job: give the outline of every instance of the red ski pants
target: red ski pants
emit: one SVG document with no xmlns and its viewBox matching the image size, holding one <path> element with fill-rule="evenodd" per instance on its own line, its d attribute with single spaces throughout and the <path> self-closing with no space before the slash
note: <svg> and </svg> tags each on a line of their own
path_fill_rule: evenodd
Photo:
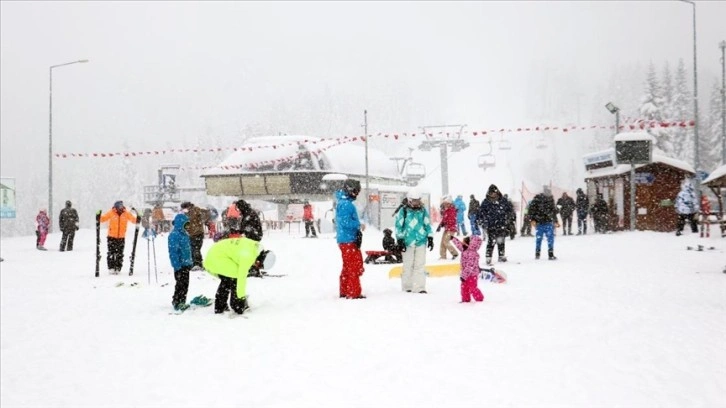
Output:
<svg viewBox="0 0 726 408">
<path fill-rule="evenodd" d="M 462 302 L 470 302 L 472 296 L 478 302 L 484 301 L 484 296 L 482 292 L 478 288 L 478 276 L 476 275 L 465 279 L 461 284 L 461 290 Z"/>
<path fill-rule="evenodd" d="M 362 291 L 360 281 L 360 277 L 364 271 L 362 253 L 355 243 L 340 243 L 339 247 L 341 251 L 343 265 L 340 277 L 340 297 L 355 298 L 360 297 Z"/>
</svg>

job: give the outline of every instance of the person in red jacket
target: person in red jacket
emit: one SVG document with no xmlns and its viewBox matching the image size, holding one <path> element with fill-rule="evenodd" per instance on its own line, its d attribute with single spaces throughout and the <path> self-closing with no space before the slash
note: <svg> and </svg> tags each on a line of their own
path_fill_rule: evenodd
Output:
<svg viewBox="0 0 726 408">
<path fill-rule="evenodd" d="M 305 226 L 306 238 L 312 236 L 312 238 L 317 238 L 316 231 L 314 225 L 314 219 L 313 210 L 311 205 L 309 201 L 305 200 L 303 208 L 304 212 L 303 215 L 303 219 Z"/>
<path fill-rule="evenodd" d="M 107 265 L 110 273 L 114 274 L 118 274 L 121 270 L 123 262 L 127 223 L 135 224 L 138 221 L 139 217 L 127 211 L 122 201 L 116 201 L 112 209 L 102 215 L 100 209 L 97 213 L 97 218 L 102 222 L 109 222 L 109 226 L 107 240 Z"/>
<path fill-rule="evenodd" d="M 442 236 L 440 247 L 440 260 L 445 260 L 447 250 L 452 254 L 452 260 L 457 258 L 459 254 L 454 246 L 451 242 L 451 237 L 457 233 L 457 211 L 450 196 L 446 195 L 442 200 L 441 212 L 442 218 L 440 223 L 436 231 L 439 232 L 443 227 L 444 233 Z"/>
</svg>

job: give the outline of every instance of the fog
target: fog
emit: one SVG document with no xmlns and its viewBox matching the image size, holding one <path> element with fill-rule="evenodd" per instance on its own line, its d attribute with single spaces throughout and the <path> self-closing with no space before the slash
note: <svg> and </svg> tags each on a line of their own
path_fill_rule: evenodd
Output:
<svg viewBox="0 0 726 408">
<path fill-rule="evenodd" d="M 49 66 L 87 58 L 91 62 L 53 69 L 53 149 L 55 153 L 113 151 L 193 147 L 204 142 L 209 147 L 238 146 L 246 136 L 264 134 L 307 134 L 326 138 L 362 134 L 363 110 L 369 111 L 369 133 L 412 132 L 425 125 L 465 123 L 470 130 L 550 124 L 610 124 L 612 119 L 603 106 L 610 99 L 608 84 L 619 70 L 684 59 L 690 69 L 693 55 L 692 6 L 682 2 L 580 2 L 262 2 L 0 2 L 0 169 L 3 177 L 16 177 L 19 204 L 31 207 L 17 215 L 28 219 L 47 204 Z M 64 200 L 107 183 L 133 176 L 136 186 L 155 182 L 154 171 L 131 175 L 123 172 L 136 166 L 132 160 L 121 166 L 118 159 L 54 159 L 54 213 Z M 702 95 L 720 74 L 718 42 L 726 38 L 726 2 L 697 2 L 698 63 Z M 590 135 L 579 132 L 557 145 L 557 155 L 576 158 L 592 146 Z M 221 156 L 191 157 L 180 155 L 163 161 L 214 165 Z M 86 209 L 110 206 L 109 197 L 103 197 Z M 628 86 L 644 82 L 645 72 L 629 81 Z M 159 160 L 143 164 L 152 170 Z M 85 173 L 95 172 L 95 179 L 83 177 Z"/>
</svg>

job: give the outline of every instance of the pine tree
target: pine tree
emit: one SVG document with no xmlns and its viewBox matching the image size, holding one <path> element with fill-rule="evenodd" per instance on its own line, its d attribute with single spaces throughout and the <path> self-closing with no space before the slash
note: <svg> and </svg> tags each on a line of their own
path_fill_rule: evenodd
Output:
<svg viewBox="0 0 726 408">
<path fill-rule="evenodd" d="M 688 122 L 693 118 L 692 103 L 693 99 L 688 87 L 687 73 L 683 59 L 679 59 L 679 61 L 675 76 L 675 83 L 674 92 L 672 98 L 672 115 L 671 119 L 680 122 Z M 674 157 L 689 163 L 693 162 L 693 139 L 692 134 L 693 130 L 689 128 L 677 127 L 673 133 Z"/>
<path fill-rule="evenodd" d="M 640 113 L 641 118 L 648 122 L 652 121 L 659 122 L 663 121 L 663 109 L 664 101 L 662 88 L 657 78 L 654 65 L 651 63 L 647 74 L 645 90 L 645 94 L 641 100 Z M 673 146 L 671 142 L 671 136 L 668 130 L 664 128 L 656 127 L 647 129 L 648 133 L 655 138 L 655 147 L 667 156 L 673 156 Z"/>
<path fill-rule="evenodd" d="M 722 119 L 722 108 L 721 87 L 719 81 L 715 80 L 712 87 L 709 104 L 709 113 L 707 119 L 704 121 L 707 125 L 704 132 L 699 135 L 699 141 L 701 149 L 701 162 L 702 168 L 708 171 L 715 169 L 722 160 L 722 128 L 723 124 Z"/>
</svg>

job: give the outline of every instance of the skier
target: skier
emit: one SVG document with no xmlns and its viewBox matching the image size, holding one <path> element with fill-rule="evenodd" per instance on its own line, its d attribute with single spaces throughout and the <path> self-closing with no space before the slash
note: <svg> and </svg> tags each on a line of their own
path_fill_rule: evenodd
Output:
<svg viewBox="0 0 726 408">
<path fill-rule="evenodd" d="M 212 245 L 206 255 L 203 265 L 207 272 L 220 279 L 214 302 L 214 314 L 221 314 L 231 308 L 236 314 L 242 314 L 250 308 L 247 301 L 246 286 L 248 272 L 258 256 L 259 242 L 243 237 L 238 227 L 234 227 L 229 231 L 228 238 L 222 239 Z"/>
<path fill-rule="evenodd" d="M 362 231 L 366 227 L 360 223 L 356 207 L 353 202 L 357 197 L 361 188 L 359 180 L 346 179 L 342 188 L 335 193 L 337 203 L 335 215 L 336 238 L 342 257 L 342 268 L 339 280 L 339 292 L 340 298 L 355 299 L 364 299 L 365 297 L 362 293 L 360 278 L 364 272 L 363 261 L 360 245 L 362 238 Z"/>
<path fill-rule="evenodd" d="M 65 201 L 65 208 L 60 212 L 59 221 L 59 227 L 62 232 L 62 236 L 60 244 L 60 251 L 62 252 L 66 250 L 71 251 L 73 250 L 73 244 L 75 232 L 79 229 L 79 218 L 76 209 L 72 208 L 72 204 L 71 201 Z"/>
<path fill-rule="evenodd" d="M 201 208 L 190 202 L 185 202 L 181 204 L 182 211 L 188 215 L 189 221 L 188 231 L 191 243 L 192 256 L 193 262 L 192 270 L 199 270 L 203 269 L 203 258 L 201 252 L 205 234 L 204 227 L 209 218 L 209 210 Z"/>
<path fill-rule="evenodd" d="M 492 257 L 495 244 L 497 245 L 498 253 L 498 262 L 507 262 L 505 250 L 505 243 L 506 237 L 509 233 L 509 227 L 508 223 L 513 211 L 509 201 L 505 199 L 496 185 L 491 184 L 487 191 L 486 197 L 482 200 L 477 217 L 479 222 L 486 231 L 488 238 L 486 248 L 486 264 L 491 266 L 493 262 Z"/>
<path fill-rule="evenodd" d="M 122 201 L 116 201 L 111 209 L 102 215 L 100 210 L 95 214 L 101 223 L 109 222 L 107 241 L 107 266 L 111 274 L 118 274 L 121 270 L 123 263 L 127 223 L 135 224 L 138 220 L 137 216 L 127 211 Z M 131 208 L 132 211 L 136 212 L 135 208 Z"/>
<path fill-rule="evenodd" d="M 468 217 L 470 225 L 471 230 L 473 235 L 480 235 L 481 233 L 477 221 L 477 214 L 480 204 L 480 203 L 472 193 L 470 197 L 468 212 Z"/>
<path fill-rule="evenodd" d="M 576 206 L 578 227 L 578 231 L 577 235 L 585 235 L 587 232 L 587 218 L 589 210 L 589 199 L 582 189 L 578 188 L 576 192 Z"/>
<path fill-rule="evenodd" d="M 307 199 L 306 201 L 305 199 L 303 209 L 303 219 L 305 226 L 306 238 L 312 236 L 313 238 L 317 238 L 316 231 L 314 225 L 314 218 L 312 206 Z"/>
<path fill-rule="evenodd" d="M 439 260 L 446 260 L 447 249 L 451 253 L 453 261 L 459 255 L 455 247 L 450 242 L 451 238 L 457 231 L 457 212 L 449 195 L 445 195 L 442 199 L 441 210 L 442 219 L 436 230 L 438 233 L 443 227 L 444 231 L 441 239 L 440 246 L 440 256 Z"/>
<path fill-rule="evenodd" d="M 454 206 L 457 212 L 456 220 L 457 224 L 457 236 L 460 232 L 463 235 L 467 235 L 466 227 L 464 221 L 464 215 L 466 211 L 466 204 L 464 203 L 462 195 L 458 195 L 454 201 Z"/>
<path fill-rule="evenodd" d="M 474 235 L 473 236 L 464 238 L 462 243 L 457 237 L 452 237 L 452 242 L 461 253 L 461 272 L 460 276 L 461 286 L 461 302 L 466 303 L 470 302 L 472 296 L 476 302 L 480 302 L 484 300 L 484 296 L 478 286 L 478 279 L 480 271 L 479 266 L 479 261 L 480 257 L 478 251 L 481 245 L 482 241 L 480 236 Z"/>
<path fill-rule="evenodd" d="M 50 220 L 45 209 L 41 209 L 37 215 L 35 220 L 36 228 L 36 249 L 46 251 L 46 249 L 44 246 L 49 230 L 50 224 Z"/>
<path fill-rule="evenodd" d="M 425 273 L 426 253 L 426 247 L 430 251 L 434 249 L 432 229 L 429 214 L 422 202 L 421 198 L 422 194 L 418 189 L 413 188 L 408 192 L 406 204 L 396 216 L 395 223 L 395 233 L 398 245 L 403 252 L 402 256 L 403 260 L 401 279 L 402 290 L 409 292 L 426 293 L 426 277 Z"/>
<path fill-rule="evenodd" d="M 543 186 L 543 192 L 536 195 L 531 202 L 529 213 L 533 223 L 536 223 L 536 236 L 535 259 L 540 259 L 540 252 L 543 235 L 546 235 L 548 246 L 548 260 L 557 260 L 554 254 L 554 228 L 560 226 L 557 222 L 557 209 L 549 186 Z"/>
<path fill-rule="evenodd" d="M 681 189 L 675 200 L 675 209 L 678 214 L 678 218 L 676 235 L 680 237 L 687 221 L 690 223 L 692 233 L 698 233 L 697 218 L 699 208 L 694 189 L 689 180 L 684 180 L 681 185 Z"/>
<path fill-rule="evenodd" d="M 556 204 L 559 209 L 561 220 L 562 218 L 563 235 L 571 235 L 572 225 L 572 215 L 576 208 L 576 205 L 573 199 L 565 192 L 563 192 L 562 196 L 558 199 Z"/>
<path fill-rule="evenodd" d="M 168 239 L 168 250 L 170 262 L 174 271 L 174 277 L 176 282 L 172 302 L 173 310 L 182 311 L 190 307 L 186 302 L 189 285 L 189 276 L 193 263 L 190 237 L 188 231 L 190 225 L 188 216 L 183 213 L 178 213 L 173 220 L 173 228 L 169 234 Z"/>
</svg>

